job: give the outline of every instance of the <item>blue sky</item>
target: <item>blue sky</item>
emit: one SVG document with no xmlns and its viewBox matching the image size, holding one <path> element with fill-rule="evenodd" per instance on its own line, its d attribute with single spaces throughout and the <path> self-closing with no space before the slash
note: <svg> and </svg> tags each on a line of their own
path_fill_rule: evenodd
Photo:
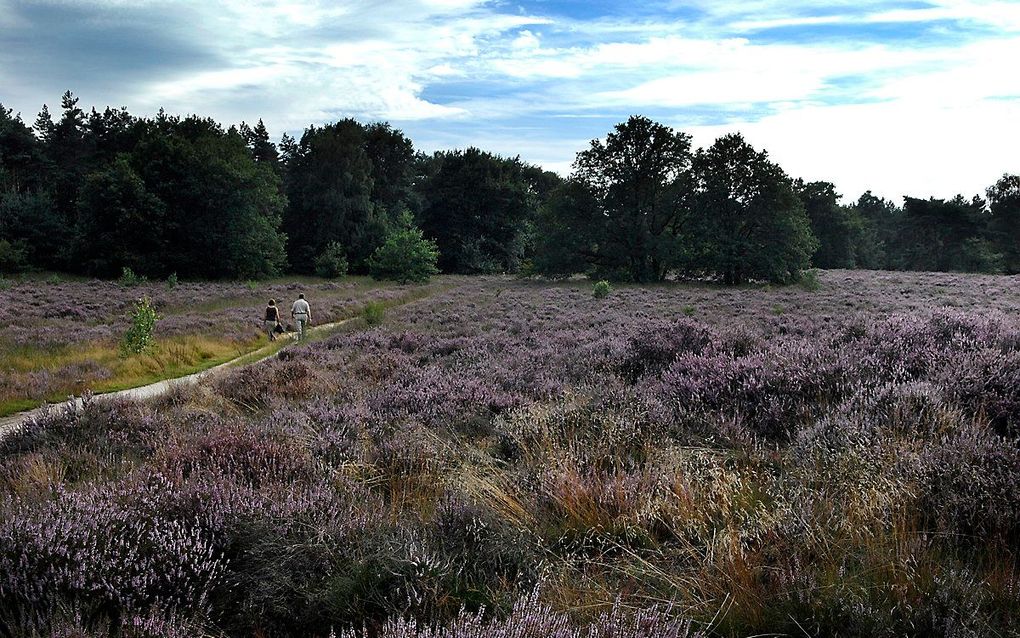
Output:
<svg viewBox="0 0 1020 638">
<path fill-rule="evenodd" d="M 473 145 L 568 174 L 574 155 L 632 114 L 642 114 L 692 134 L 697 145 L 708 145 L 719 135 L 737 130 L 772 155 L 792 176 L 833 181 L 848 200 L 868 189 L 890 198 L 980 193 L 1003 173 L 1020 171 L 1020 0 L 849 1 L 757 0 L 655 0 L 648 2 L 549 0 L 377 0 L 373 2 L 301 0 L 0 0 L 0 101 L 32 121 L 43 102 L 55 108 L 64 89 L 72 89 L 86 106 L 122 106 L 145 116 L 165 107 L 170 112 L 208 114 L 227 124 L 263 118 L 274 136 L 347 116 L 392 122 L 426 151 Z"/>
</svg>

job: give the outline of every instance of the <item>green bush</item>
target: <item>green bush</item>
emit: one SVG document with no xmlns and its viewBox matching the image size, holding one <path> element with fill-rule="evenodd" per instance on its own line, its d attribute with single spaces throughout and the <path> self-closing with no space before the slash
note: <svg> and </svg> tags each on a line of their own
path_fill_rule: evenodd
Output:
<svg viewBox="0 0 1020 638">
<path fill-rule="evenodd" d="M 170 274 L 167 278 L 166 283 L 168 288 L 171 289 L 175 288 L 179 283 L 178 277 L 176 272 Z"/>
<path fill-rule="evenodd" d="M 0 240 L 0 273 L 18 273 L 23 272 L 28 269 L 27 254 L 27 249 L 23 242 L 10 242 L 7 240 Z"/>
<path fill-rule="evenodd" d="M 535 277 L 539 275 L 539 272 L 533 261 L 529 259 L 525 259 L 521 263 L 519 268 L 516 274 L 519 279 L 527 279 Z"/>
<path fill-rule="evenodd" d="M 384 320 L 385 306 L 380 302 L 369 302 L 362 308 L 362 317 L 367 325 L 374 326 L 379 324 Z"/>
<path fill-rule="evenodd" d="M 349 266 L 343 246 L 339 243 L 334 241 L 329 243 L 322 253 L 314 259 L 314 263 L 316 274 L 325 278 L 337 278 L 347 276 Z"/>
<path fill-rule="evenodd" d="M 153 343 L 153 333 L 156 322 L 160 319 L 148 297 L 144 297 L 136 301 L 131 317 L 131 325 L 125 335 L 121 345 L 123 354 L 139 354 L 149 349 Z"/>
<path fill-rule="evenodd" d="M 612 289 L 610 283 L 606 280 L 600 280 L 593 285 L 593 296 L 598 299 L 604 298 L 608 296 Z"/>
<path fill-rule="evenodd" d="M 803 289 L 810 292 L 814 292 L 820 289 L 821 285 L 818 278 L 818 273 L 817 269 L 810 269 L 802 272 L 801 271 L 799 283 Z"/>
<path fill-rule="evenodd" d="M 123 267 L 121 274 L 117 282 L 122 286 L 127 287 L 133 287 L 141 284 L 146 283 L 147 279 L 145 277 L 137 275 L 130 267 Z"/>
<path fill-rule="evenodd" d="M 412 217 L 405 211 L 401 216 L 395 229 L 388 236 L 384 244 L 375 251 L 368 261 L 370 275 L 376 279 L 394 280 L 401 283 L 418 282 L 427 282 L 433 275 L 438 274 L 437 262 L 439 254 L 435 242 L 424 238 L 421 230 L 414 226 Z"/>
</svg>

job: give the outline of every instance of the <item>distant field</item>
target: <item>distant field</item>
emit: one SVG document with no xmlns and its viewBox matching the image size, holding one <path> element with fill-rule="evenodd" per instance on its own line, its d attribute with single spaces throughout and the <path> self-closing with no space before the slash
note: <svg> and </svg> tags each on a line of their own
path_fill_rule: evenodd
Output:
<svg viewBox="0 0 1020 638">
<path fill-rule="evenodd" d="M 14 281 L 0 289 L 0 358 L 0 416 L 38 405 L 44 401 L 57 402 L 87 389 L 96 392 L 132 387 L 201 370 L 234 358 L 267 344 L 260 322 L 268 299 L 275 298 L 288 319 L 290 303 L 303 291 L 313 302 L 313 319 L 321 324 L 356 315 L 367 301 L 394 301 L 410 289 L 354 277 L 334 282 L 314 279 L 242 283 L 181 283 L 171 288 L 161 282 L 125 287 L 111 281 Z M 161 316 L 155 330 L 156 344 L 150 353 L 123 357 L 119 345 L 129 325 L 133 303 L 143 296 L 151 299 Z"/>
<path fill-rule="evenodd" d="M 1011 636 L 1020 622 L 1020 278 L 990 276 L 832 271 L 819 273 L 820 287 L 616 286 L 607 299 L 593 299 L 590 281 L 553 283 L 490 277 L 449 279 L 444 292 L 388 310 L 383 324 L 338 335 L 147 404 L 95 404 L 79 415 L 56 414 L 0 445 L 0 623 L 17 635 L 73 635 L 74 630 L 105 633 L 109 617 L 140 635 L 323 636 L 368 628 L 367 636 L 667 637 L 692 636 Z M 164 308 L 200 308 L 166 323 L 166 334 L 204 334 L 260 310 L 266 293 L 289 299 L 296 289 L 242 290 L 224 307 L 202 307 L 193 297 L 233 298 L 198 287 Z M 363 295 L 306 286 L 339 316 L 375 290 Z"/>
</svg>

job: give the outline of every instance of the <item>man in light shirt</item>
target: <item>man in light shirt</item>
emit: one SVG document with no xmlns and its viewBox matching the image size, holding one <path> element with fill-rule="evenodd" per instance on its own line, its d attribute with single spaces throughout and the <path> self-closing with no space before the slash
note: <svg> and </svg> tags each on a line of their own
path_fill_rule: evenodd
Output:
<svg viewBox="0 0 1020 638">
<path fill-rule="evenodd" d="M 302 292 L 298 299 L 293 303 L 291 313 L 292 317 L 296 324 L 298 332 L 298 339 L 302 341 L 305 337 L 306 324 L 310 323 L 311 320 L 310 307 L 308 303 L 305 299 Z"/>
</svg>

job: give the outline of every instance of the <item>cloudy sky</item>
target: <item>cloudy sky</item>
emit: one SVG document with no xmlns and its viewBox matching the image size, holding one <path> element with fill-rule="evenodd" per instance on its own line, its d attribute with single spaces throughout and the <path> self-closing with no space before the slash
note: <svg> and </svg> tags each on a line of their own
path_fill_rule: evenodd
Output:
<svg viewBox="0 0 1020 638">
<path fill-rule="evenodd" d="M 134 114 L 149 115 L 164 106 L 169 112 L 208 114 L 225 123 L 264 119 L 274 136 L 344 117 L 389 121 L 427 151 L 473 145 L 568 174 L 574 154 L 632 114 L 642 114 L 692 134 L 697 145 L 707 145 L 722 132 L 741 131 L 756 146 L 765 148 L 792 176 L 832 181 L 849 200 L 869 189 L 886 197 L 971 195 L 982 191 L 1004 173 L 1020 171 L 1020 1 L 727 0 L 529 0 L 518 2 L 471 0 L 0 0 L 0 102 L 32 121 L 43 102 L 57 108 L 62 91 L 72 89 L 86 106 L 126 106 Z"/>
</svg>

